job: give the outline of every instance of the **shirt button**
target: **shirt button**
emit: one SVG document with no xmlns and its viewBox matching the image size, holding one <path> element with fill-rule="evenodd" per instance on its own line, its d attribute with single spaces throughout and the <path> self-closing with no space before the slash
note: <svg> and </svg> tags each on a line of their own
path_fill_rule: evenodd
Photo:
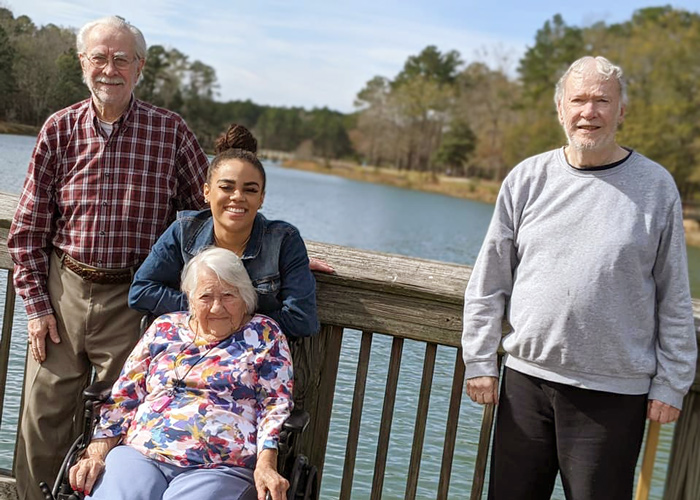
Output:
<svg viewBox="0 0 700 500">
<path fill-rule="evenodd" d="M 105 235 L 105 231 L 99 231 L 99 233 L 102 237 L 103 236 Z"/>
<path fill-rule="evenodd" d="M 103 262 L 102 260 L 97 260 L 98 265 L 101 266 Z"/>
<path fill-rule="evenodd" d="M 103 201 L 102 204 L 102 206 L 107 206 L 108 203 L 105 201 Z"/>
<path fill-rule="evenodd" d="M 109 177 L 111 175 L 109 173 L 105 173 L 105 177 Z"/>
</svg>

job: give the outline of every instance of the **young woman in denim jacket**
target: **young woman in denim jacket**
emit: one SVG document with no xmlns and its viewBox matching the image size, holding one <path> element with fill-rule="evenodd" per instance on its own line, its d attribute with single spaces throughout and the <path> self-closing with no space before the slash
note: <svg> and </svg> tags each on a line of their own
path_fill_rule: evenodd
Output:
<svg viewBox="0 0 700 500">
<path fill-rule="evenodd" d="M 293 337 L 303 337 L 316 334 L 319 328 L 316 310 L 315 283 L 304 243 L 297 229 L 285 221 L 270 221 L 258 212 L 264 200 L 266 178 L 264 168 L 256 155 L 257 141 L 245 127 L 233 124 L 216 142 L 216 156 L 210 164 L 203 194 L 211 209 L 200 211 L 183 211 L 157 241 L 148 257 L 136 272 L 129 294 L 129 307 L 154 316 L 188 309 L 187 297 L 180 290 L 180 274 L 185 264 L 204 248 L 215 246 L 229 249 L 241 258 L 258 294 L 258 312 L 274 319 L 286 335 Z M 313 269 L 327 270 L 322 262 Z"/>
</svg>

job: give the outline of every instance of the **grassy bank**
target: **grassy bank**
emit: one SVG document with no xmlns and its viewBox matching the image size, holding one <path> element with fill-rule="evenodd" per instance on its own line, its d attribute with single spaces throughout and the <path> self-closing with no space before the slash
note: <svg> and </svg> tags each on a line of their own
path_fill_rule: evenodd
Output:
<svg viewBox="0 0 700 500">
<path fill-rule="evenodd" d="M 403 188 L 412 189 L 479 201 L 489 203 L 494 203 L 501 183 L 477 179 L 471 179 L 452 177 L 424 172 L 408 171 L 401 171 L 391 168 L 365 167 L 345 162 L 333 161 L 326 165 L 314 161 L 292 160 L 286 160 L 281 164 L 286 167 L 339 176 L 353 180 L 384 184 Z"/>
<path fill-rule="evenodd" d="M 34 136 L 38 135 L 39 131 L 39 127 L 37 127 L 26 125 L 9 122 L 0 121 L 0 134 L 30 135 Z"/>
</svg>

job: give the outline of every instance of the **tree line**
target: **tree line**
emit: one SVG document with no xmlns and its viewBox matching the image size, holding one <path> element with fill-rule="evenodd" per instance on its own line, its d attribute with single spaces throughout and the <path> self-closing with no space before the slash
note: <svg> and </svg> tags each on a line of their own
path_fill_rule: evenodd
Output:
<svg viewBox="0 0 700 500">
<path fill-rule="evenodd" d="M 628 81 L 630 102 L 627 116 L 618 136 L 620 143 L 633 148 L 664 165 L 672 173 L 685 200 L 692 199 L 700 183 L 700 54 L 700 15 L 668 6 L 640 9 L 627 21 L 616 24 L 597 23 L 586 27 L 569 26 L 559 14 L 544 23 L 513 72 L 508 70 L 508 54 L 490 54 L 503 63 L 494 68 L 481 62 L 465 61 L 458 51 L 429 46 L 409 58 L 395 77 L 375 76 L 357 94 L 354 113 L 344 114 L 325 108 L 276 107 L 255 104 L 249 100 L 221 102 L 216 99 L 218 86 L 215 69 L 173 48 L 150 46 L 143 79 L 136 91 L 138 97 L 176 111 L 188 121 L 205 148 L 211 148 L 214 139 L 230 122 L 239 122 L 253 130 L 263 148 L 294 152 L 303 157 L 344 158 L 370 165 L 500 180 L 523 158 L 560 146 L 565 142 L 553 102 L 554 84 L 571 62 L 586 54 L 603 55 L 623 67 Z M 9 9 L 0 9 L 0 119 L 39 126 L 50 113 L 87 96 L 75 50 L 75 31 L 50 24 L 39 28 L 26 16 L 14 17 Z"/>
</svg>

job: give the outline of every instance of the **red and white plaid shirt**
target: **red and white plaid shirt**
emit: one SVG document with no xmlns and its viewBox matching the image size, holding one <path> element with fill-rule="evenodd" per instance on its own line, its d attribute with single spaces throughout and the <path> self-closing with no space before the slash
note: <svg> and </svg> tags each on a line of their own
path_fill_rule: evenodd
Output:
<svg viewBox="0 0 700 500">
<path fill-rule="evenodd" d="M 24 300 L 29 319 L 53 312 L 46 287 L 50 252 L 56 247 L 80 262 L 99 268 L 124 269 L 141 263 L 158 237 L 174 218 L 176 210 L 204 208 L 202 186 L 205 180 L 208 160 L 186 123 L 176 114 L 133 98 L 129 108 L 116 123 L 109 138 L 102 129 L 89 99 L 64 109 L 49 117 L 38 136 L 17 210 L 10 231 L 7 244 L 15 265 L 14 278 L 15 289 Z"/>
</svg>

